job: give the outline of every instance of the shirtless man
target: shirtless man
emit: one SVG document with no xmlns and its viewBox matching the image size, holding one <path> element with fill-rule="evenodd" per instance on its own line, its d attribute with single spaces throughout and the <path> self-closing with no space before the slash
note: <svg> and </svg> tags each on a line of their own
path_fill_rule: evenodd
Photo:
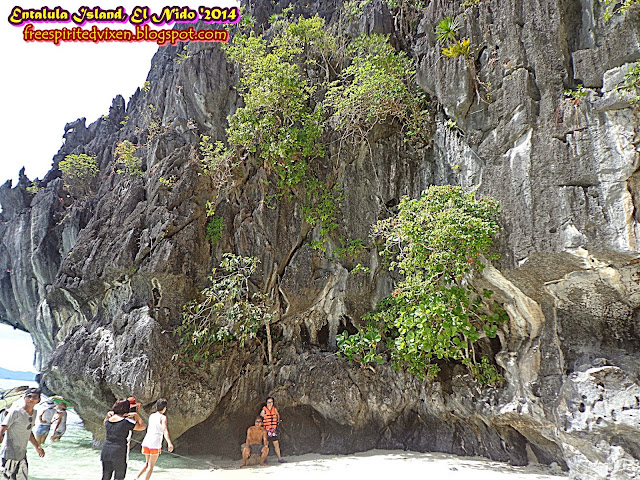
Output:
<svg viewBox="0 0 640 480">
<path fill-rule="evenodd" d="M 251 455 L 256 454 L 261 455 L 260 464 L 262 466 L 266 466 L 265 461 L 269 452 L 267 435 L 267 431 L 263 426 L 263 421 L 261 417 L 257 417 L 255 420 L 255 425 L 248 428 L 245 446 L 242 452 L 243 462 L 240 468 L 246 466 L 248 460 Z"/>
</svg>

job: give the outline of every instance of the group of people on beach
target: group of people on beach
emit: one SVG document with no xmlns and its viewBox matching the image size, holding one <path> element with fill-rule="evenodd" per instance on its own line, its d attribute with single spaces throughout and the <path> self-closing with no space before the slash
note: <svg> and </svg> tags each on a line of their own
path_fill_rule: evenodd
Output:
<svg viewBox="0 0 640 480">
<path fill-rule="evenodd" d="M 167 400 L 162 398 L 157 400 L 154 413 L 149 416 L 148 425 L 139 414 L 140 404 L 131 396 L 130 398 L 117 400 L 104 419 L 106 438 L 101 452 L 102 480 L 124 480 L 126 474 L 130 440 L 132 431 L 148 430 L 141 444 L 146 463 L 138 474 L 137 479 L 149 480 L 161 451 L 163 438 L 167 441 L 168 451 L 172 452 L 174 448 L 170 438 L 165 413 L 167 409 Z M 40 457 L 46 456 L 42 446 L 50 431 L 53 432 L 51 441 L 59 440 L 66 428 L 66 405 L 62 401 L 54 408 L 56 412 L 51 412 L 51 406 L 47 403 L 39 414 L 36 408 L 41 399 L 41 390 L 37 388 L 28 388 L 24 395 L 24 402 L 18 403 L 11 408 L 0 422 L 0 444 L 5 439 L 1 453 L 0 480 L 28 480 L 28 464 L 26 454 L 28 442 L 32 443 Z M 247 431 L 246 442 L 242 450 L 242 463 L 239 468 L 245 467 L 251 455 L 259 456 L 259 465 L 265 465 L 271 441 L 279 463 L 284 463 L 280 450 L 278 431 L 281 419 L 272 397 L 268 397 L 254 423 Z M 33 430 L 36 418 L 40 421 L 34 434 Z"/>
<path fill-rule="evenodd" d="M 44 444 L 50 432 L 51 432 L 50 442 L 59 441 L 66 431 L 66 423 L 67 419 L 66 404 L 62 401 L 56 404 L 51 398 L 44 402 L 36 405 L 37 419 L 35 430 L 35 437 L 39 444 Z"/>
<path fill-rule="evenodd" d="M 42 446 L 50 431 L 54 431 L 50 440 L 55 441 L 60 439 L 66 430 L 66 405 L 61 401 L 55 408 L 47 401 L 40 410 L 36 408 L 41 399 L 41 390 L 37 388 L 30 388 L 25 391 L 23 402 L 16 402 L 0 421 L 0 441 L 3 445 L 0 455 L 0 480 L 28 480 L 28 463 L 26 454 L 28 443 L 32 443 L 40 457 L 45 457 L 45 452 Z M 142 444 L 142 452 L 147 459 L 137 478 L 149 479 L 161 450 L 163 437 L 167 440 L 169 452 L 173 451 L 173 445 L 170 439 L 165 414 L 168 402 L 164 399 L 159 399 L 156 403 L 156 412 L 150 415 L 148 427 L 138 413 L 139 405 L 133 398 L 118 400 L 105 418 L 106 440 L 101 453 L 104 480 L 110 480 L 115 474 L 115 480 L 124 480 L 129 447 L 130 431 L 148 429 Z M 36 418 L 39 423 L 33 432 Z"/>
<path fill-rule="evenodd" d="M 126 474 L 130 440 L 132 431 L 148 430 L 141 444 L 141 450 L 145 457 L 145 464 L 138 474 L 137 479 L 149 480 L 161 451 L 163 437 L 167 441 L 169 453 L 173 451 L 174 447 L 171 441 L 165 414 L 168 403 L 166 399 L 162 398 L 158 399 L 155 406 L 156 411 L 149 416 L 148 425 L 144 421 L 139 413 L 140 404 L 133 397 L 116 401 L 104 420 L 106 438 L 101 453 L 101 459 L 103 470 L 102 480 L 123 480 Z"/>
<path fill-rule="evenodd" d="M 279 463 L 285 463 L 280 451 L 278 429 L 281 421 L 279 413 L 275 406 L 273 397 L 268 397 L 266 403 L 255 420 L 254 425 L 248 428 L 246 439 L 242 452 L 243 461 L 239 468 L 246 466 L 249 458 L 253 455 L 260 456 L 260 465 L 264 466 L 269 452 L 269 441 L 273 446 Z"/>
</svg>

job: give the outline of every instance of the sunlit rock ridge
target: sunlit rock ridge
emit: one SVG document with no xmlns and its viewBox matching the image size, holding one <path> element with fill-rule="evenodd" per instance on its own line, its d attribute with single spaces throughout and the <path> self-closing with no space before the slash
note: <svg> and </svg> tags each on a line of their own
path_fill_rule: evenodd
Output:
<svg viewBox="0 0 640 480">
<path fill-rule="evenodd" d="M 23 173 L 15 187 L 8 183 L 0 188 L 0 320 L 32 334 L 46 387 L 72 400 L 88 428 L 100 439 L 101 419 L 116 398 L 134 394 L 147 410 L 160 395 L 169 399 L 171 430 L 183 450 L 238 457 L 238 446 L 265 396 L 274 395 L 286 427 L 282 443 L 285 454 L 309 452 L 344 453 L 376 448 L 408 449 L 484 456 L 517 464 L 554 462 L 579 480 L 640 478 L 640 269 L 638 247 L 640 191 L 639 120 L 629 98 L 617 91 L 631 63 L 640 59 L 640 10 L 637 5 L 605 22 L 602 5 L 596 0 L 483 0 L 465 9 L 456 0 L 431 0 L 407 34 L 399 17 L 379 0 L 367 5 L 361 18 L 348 25 L 348 34 L 383 33 L 417 61 L 417 81 L 430 97 L 434 113 L 433 142 L 425 148 L 407 146 L 396 127 L 382 125 L 360 148 L 328 153 L 326 169 L 336 175 L 343 187 L 341 230 L 350 238 L 366 238 L 373 223 L 387 216 L 403 194 L 416 198 L 429 184 L 457 184 L 495 198 L 502 204 L 501 231 L 495 245 L 501 256 L 476 280 L 491 288 L 510 316 L 495 341 L 484 346 L 495 358 L 506 381 L 499 387 L 481 387 L 458 365 L 450 364 L 437 379 L 423 381 L 383 365 L 374 372 L 335 356 L 337 333 L 354 328 L 392 288 L 391 277 L 372 246 L 353 259 L 333 258 L 309 246 L 318 234 L 302 221 L 302 197 L 268 201 L 275 192 L 268 167 L 244 161 L 241 174 L 219 195 L 215 213 L 224 219 L 224 235 L 214 247 L 204 236 L 211 186 L 194 159 L 201 133 L 223 140 L 228 118 L 242 102 L 237 93 L 238 70 L 215 43 L 161 48 L 153 59 L 146 85 L 127 102 L 115 97 L 108 114 L 87 126 L 84 118 L 66 125 L 65 142 L 35 195 Z M 273 365 L 267 365 L 259 349 L 233 349 L 197 375 L 181 372 L 173 330 L 180 322 L 182 305 L 191 299 L 226 252 L 258 257 L 262 264 L 252 283 L 277 302 Z M 86 200 L 73 202 L 66 192 L 57 165 L 67 154 L 95 154 L 100 168 L 96 191 Z M 163 130 L 142 151 L 144 176 L 117 174 L 113 154 L 117 142 L 147 143 L 150 104 Z M 456 16 L 472 45 L 472 62 L 443 56 L 435 34 L 436 24 L 446 16 Z M 319 14 L 330 24 L 338 19 L 341 1 L 292 2 L 294 18 Z M 270 17 L 291 2 L 251 1 L 256 28 L 267 29 Z M 581 84 L 586 95 L 577 102 L 562 93 Z M 486 85 L 491 97 L 479 100 L 475 76 Z M 357 262 L 371 267 L 370 274 L 348 274 Z M 174 186 L 158 181 L 176 176 Z"/>
</svg>

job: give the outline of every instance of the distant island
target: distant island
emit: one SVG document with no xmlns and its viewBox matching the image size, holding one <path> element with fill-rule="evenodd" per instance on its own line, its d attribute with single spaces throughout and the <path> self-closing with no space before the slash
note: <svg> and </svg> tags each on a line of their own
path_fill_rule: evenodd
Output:
<svg viewBox="0 0 640 480">
<path fill-rule="evenodd" d="M 31 381 L 35 381 L 36 373 L 32 372 L 14 371 L 5 369 L 0 366 L 0 378 L 3 379 L 18 380 Z"/>
</svg>

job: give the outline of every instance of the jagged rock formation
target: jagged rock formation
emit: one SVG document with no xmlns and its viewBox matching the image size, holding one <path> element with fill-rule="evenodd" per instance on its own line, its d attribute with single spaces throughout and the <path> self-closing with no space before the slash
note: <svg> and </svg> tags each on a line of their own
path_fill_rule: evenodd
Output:
<svg viewBox="0 0 640 480">
<path fill-rule="evenodd" d="M 274 394 L 285 422 L 283 451 L 351 452 L 375 447 L 431 450 L 485 456 L 518 464 L 534 461 L 559 464 L 578 479 L 640 479 L 640 269 L 638 259 L 638 115 L 616 90 L 631 62 L 640 59 L 640 21 L 638 7 L 605 23 L 597 0 L 482 1 L 462 13 L 457 1 L 433 0 L 420 14 L 416 31 L 408 37 L 396 29 L 390 11 L 375 1 L 349 32 L 386 32 L 418 59 L 418 83 L 433 97 L 438 123 L 431 148 L 409 149 L 392 129 L 379 134 L 370 145 L 341 156 L 335 171 L 344 185 L 342 229 L 351 237 L 366 237 L 370 226 L 404 195 L 416 196 L 430 183 L 460 184 L 496 198 L 502 204 L 504 229 L 497 243 L 503 258 L 475 281 L 491 287 L 510 315 L 496 342 L 483 347 L 494 353 L 507 381 L 501 388 L 479 388 L 460 366 L 449 366 L 436 381 L 423 381 L 383 366 L 374 373 L 349 364 L 333 355 L 337 332 L 350 328 L 390 290 L 391 282 L 372 247 L 353 260 L 332 260 L 308 247 L 317 234 L 302 221 L 299 201 L 285 198 L 272 209 L 267 205 L 269 172 L 261 165 L 242 164 L 240 177 L 220 198 L 216 211 L 226 223 L 222 240 L 213 248 L 205 239 L 206 205 L 212 187 L 190 159 L 201 133 L 223 139 L 226 118 L 240 102 L 233 88 L 237 74 L 216 45 L 188 45 L 188 58 L 182 62 L 175 47 L 163 47 L 153 59 L 148 93 L 139 90 L 128 104 L 116 97 L 108 116 L 86 127 L 84 119 L 66 125 L 65 144 L 54 158 L 55 164 L 70 152 L 96 154 L 100 167 L 99 187 L 90 200 L 71 202 L 55 169 L 47 175 L 35 196 L 26 192 L 27 178 L 0 188 L 3 211 L 0 226 L 0 320 L 31 332 L 48 387 L 74 400 L 88 428 L 100 436 L 100 420 L 115 398 L 133 394 L 148 406 L 161 394 L 170 400 L 172 430 L 185 449 L 233 455 L 264 396 Z M 279 320 L 274 328 L 276 363 L 269 367 L 258 351 L 236 351 L 214 363 L 205 375 L 182 374 L 172 358 L 177 345 L 169 332 L 179 323 L 181 310 L 225 250 L 261 258 L 262 271 L 252 281 L 279 301 Z M 435 24 L 445 15 L 458 15 L 473 46 L 475 65 L 442 56 L 434 35 Z M 144 145 L 143 178 L 115 174 L 113 148 L 125 138 Z M 295 5 L 294 15 L 319 13 L 330 21 L 342 2 L 321 0 Z M 585 85 L 589 95 L 577 104 L 563 97 L 563 89 Z M 266 24 L 274 7 L 266 2 L 253 2 L 257 23 Z M 478 100 L 479 82 L 490 84 L 491 103 Z M 371 274 L 354 276 L 347 273 L 358 262 L 371 266 Z M 149 123 L 156 119 L 164 130 L 149 141 Z M 178 179 L 170 188 L 158 180 L 173 175 Z M 455 121 L 456 128 L 444 127 L 446 119 Z"/>
</svg>

